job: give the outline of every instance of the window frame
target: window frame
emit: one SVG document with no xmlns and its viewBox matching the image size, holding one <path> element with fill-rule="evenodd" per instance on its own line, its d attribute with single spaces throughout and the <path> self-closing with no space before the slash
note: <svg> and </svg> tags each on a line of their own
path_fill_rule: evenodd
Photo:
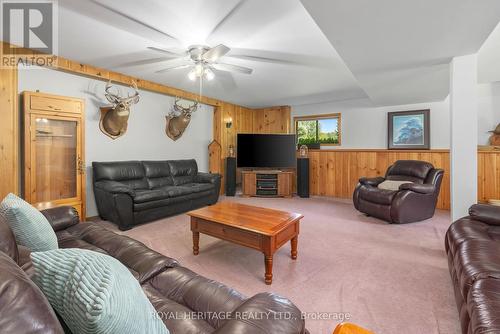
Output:
<svg viewBox="0 0 500 334">
<path fill-rule="evenodd" d="M 302 116 L 296 116 L 293 118 L 294 122 L 294 133 L 297 134 L 297 129 L 298 121 L 317 121 L 323 119 L 331 119 L 336 118 L 338 122 L 338 143 L 320 143 L 320 147 L 323 146 L 341 146 L 342 140 L 342 130 L 341 113 L 330 113 L 328 114 L 322 114 Z M 316 136 L 319 136 L 318 132 Z M 297 144 L 298 142 L 298 136 L 297 138 Z M 318 131 L 318 128 L 315 130 Z"/>
</svg>

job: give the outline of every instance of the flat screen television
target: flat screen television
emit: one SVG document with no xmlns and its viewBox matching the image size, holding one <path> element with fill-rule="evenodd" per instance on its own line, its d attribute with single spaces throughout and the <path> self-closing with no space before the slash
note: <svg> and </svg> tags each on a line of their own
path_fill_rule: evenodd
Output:
<svg viewBox="0 0 500 334">
<path fill-rule="evenodd" d="M 240 168 L 292 168 L 296 166 L 296 136 L 293 134 L 237 134 L 237 166 Z"/>
</svg>

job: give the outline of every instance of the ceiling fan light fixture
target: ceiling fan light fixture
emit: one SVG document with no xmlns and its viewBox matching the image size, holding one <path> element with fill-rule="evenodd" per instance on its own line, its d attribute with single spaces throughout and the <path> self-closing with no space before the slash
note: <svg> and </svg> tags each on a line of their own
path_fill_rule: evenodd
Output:
<svg viewBox="0 0 500 334">
<path fill-rule="evenodd" d="M 190 70 L 188 74 L 188 78 L 192 81 L 195 81 L 197 77 L 196 74 L 195 68 L 194 68 Z"/>
<path fill-rule="evenodd" d="M 204 74 L 205 78 L 209 81 L 214 79 L 215 75 L 213 71 L 210 68 L 206 68 L 204 72 Z"/>
</svg>

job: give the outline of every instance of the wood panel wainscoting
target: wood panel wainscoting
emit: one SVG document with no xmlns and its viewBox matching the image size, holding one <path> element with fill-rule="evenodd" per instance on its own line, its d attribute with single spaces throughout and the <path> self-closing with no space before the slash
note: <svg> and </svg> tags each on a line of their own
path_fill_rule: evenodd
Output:
<svg viewBox="0 0 500 334">
<path fill-rule="evenodd" d="M 421 160 L 430 162 L 437 168 L 441 168 L 445 171 L 437 206 L 442 209 L 449 209 L 450 205 L 450 173 L 449 150 L 396 151 L 392 150 L 382 150 L 333 149 L 331 150 L 309 150 L 310 186 L 310 195 L 328 196 L 342 198 L 351 198 L 360 177 L 369 177 L 384 176 L 387 168 L 397 160 Z"/>
<path fill-rule="evenodd" d="M 500 199 L 500 151 L 492 149 L 483 149 L 478 151 L 478 197 L 479 202 L 487 203 L 491 199 Z"/>
<path fill-rule="evenodd" d="M 387 168 L 397 160 L 421 160 L 430 162 L 437 168 L 442 168 L 445 172 L 437 205 L 441 209 L 450 209 L 450 157 L 449 150 L 434 150 L 408 151 L 356 149 L 337 149 L 333 150 L 309 150 L 310 168 L 310 191 L 311 195 L 329 196 L 343 198 L 351 198 L 353 192 L 359 178 L 365 176 L 371 177 L 384 176 Z M 478 201 L 485 203 L 490 199 L 500 199 L 500 150 L 478 150 Z"/>
</svg>

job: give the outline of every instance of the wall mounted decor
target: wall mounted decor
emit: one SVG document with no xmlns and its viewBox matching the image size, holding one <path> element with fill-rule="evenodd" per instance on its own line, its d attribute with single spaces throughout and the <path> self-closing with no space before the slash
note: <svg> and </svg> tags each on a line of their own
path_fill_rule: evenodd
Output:
<svg viewBox="0 0 500 334">
<path fill-rule="evenodd" d="M 500 146 L 500 124 L 498 124 L 494 131 L 488 131 L 492 134 L 489 140 L 491 146 Z"/>
<path fill-rule="evenodd" d="M 191 114 L 197 110 L 199 105 L 198 101 L 192 102 L 194 101 L 182 100 L 176 97 L 174 104 L 171 109 L 170 113 L 166 117 L 166 126 L 165 130 L 168 137 L 175 141 L 180 138 L 189 124 L 191 119 Z"/>
<path fill-rule="evenodd" d="M 430 110 L 417 110 L 415 111 L 389 112 L 388 115 L 388 149 L 430 149 Z"/>
<path fill-rule="evenodd" d="M 134 94 L 123 97 L 118 93 L 112 93 L 111 90 L 112 87 L 111 80 L 107 83 L 105 90 L 105 98 L 113 105 L 108 107 L 101 107 L 100 110 L 101 115 L 99 124 L 101 131 L 112 139 L 116 139 L 126 133 L 131 106 L 139 102 L 139 94 L 136 83 L 132 82 L 132 87 L 134 90 Z"/>
</svg>

